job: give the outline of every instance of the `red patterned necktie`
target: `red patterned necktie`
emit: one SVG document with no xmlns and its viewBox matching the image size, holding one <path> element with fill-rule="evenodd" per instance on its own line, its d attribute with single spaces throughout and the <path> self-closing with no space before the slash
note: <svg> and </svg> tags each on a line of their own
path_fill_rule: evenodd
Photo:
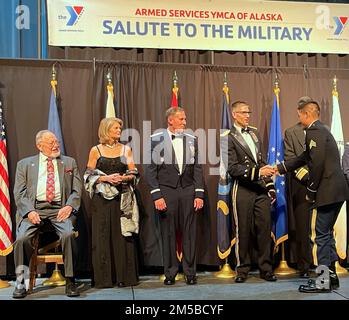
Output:
<svg viewBox="0 0 349 320">
<path fill-rule="evenodd" d="M 46 190 L 46 200 L 51 203 L 54 198 L 55 194 L 54 167 L 52 160 L 52 158 L 47 158 L 47 171 Z"/>
</svg>

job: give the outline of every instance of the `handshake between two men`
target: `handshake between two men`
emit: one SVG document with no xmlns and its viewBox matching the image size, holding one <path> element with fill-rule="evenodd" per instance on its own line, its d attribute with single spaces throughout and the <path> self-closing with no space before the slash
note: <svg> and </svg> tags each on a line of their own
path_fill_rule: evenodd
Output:
<svg viewBox="0 0 349 320">
<path fill-rule="evenodd" d="M 266 166 L 261 167 L 259 173 L 260 173 L 260 177 L 270 177 L 276 174 L 278 174 L 278 170 L 276 165 L 274 166 L 268 165 L 264 165 Z"/>
<path fill-rule="evenodd" d="M 275 176 L 273 175 L 278 174 L 278 170 L 276 165 L 274 166 L 268 165 L 264 165 L 266 166 L 261 167 L 259 171 L 260 178 L 265 181 L 268 192 L 268 196 L 269 196 L 271 200 L 271 204 L 275 204 L 274 203 L 276 200 L 276 194 L 274 184 L 272 181 L 272 176 Z"/>
</svg>

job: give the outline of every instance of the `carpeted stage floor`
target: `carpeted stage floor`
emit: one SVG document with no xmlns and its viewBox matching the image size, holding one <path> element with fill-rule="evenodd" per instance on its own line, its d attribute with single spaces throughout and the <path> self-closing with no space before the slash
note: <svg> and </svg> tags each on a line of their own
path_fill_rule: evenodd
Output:
<svg viewBox="0 0 349 320">
<path fill-rule="evenodd" d="M 259 278 L 259 274 L 255 272 L 251 274 L 246 282 L 242 284 L 236 284 L 233 280 L 216 278 L 212 272 L 202 272 L 198 274 L 198 284 L 193 286 L 186 285 L 184 280 L 177 281 L 175 285 L 171 286 L 165 286 L 159 279 L 159 275 L 149 275 L 141 277 L 139 285 L 133 287 L 100 289 L 91 288 L 90 280 L 86 279 L 78 279 L 81 296 L 77 298 L 69 298 L 64 295 L 64 287 L 45 287 L 40 284 L 46 279 L 37 279 L 37 285 L 34 290 L 33 294 L 27 296 L 24 300 L 130 300 L 128 301 L 136 300 L 205 300 L 349 300 L 349 273 L 340 276 L 340 288 L 330 293 L 307 294 L 298 292 L 299 285 L 304 284 L 308 281 L 294 276 L 279 276 L 277 282 L 267 282 Z M 11 287 L 0 289 L 0 300 L 12 300 L 12 293 L 14 289 L 14 281 L 10 281 Z"/>
</svg>

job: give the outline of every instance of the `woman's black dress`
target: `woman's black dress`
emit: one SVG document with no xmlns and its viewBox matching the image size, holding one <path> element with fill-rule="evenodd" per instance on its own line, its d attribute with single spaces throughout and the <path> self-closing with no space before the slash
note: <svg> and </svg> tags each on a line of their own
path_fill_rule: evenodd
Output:
<svg viewBox="0 0 349 320">
<path fill-rule="evenodd" d="M 138 269 L 136 245 L 134 237 L 125 237 L 121 235 L 120 217 L 121 213 L 120 206 L 120 194 L 112 200 L 106 200 L 99 194 L 94 194 L 92 201 L 92 258 L 94 278 L 94 286 L 97 288 L 106 288 L 123 283 L 126 287 L 138 284 Z M 123 156 L 114 158 L 100 156 L 95 167 L 108 175 L 115 173 L 124 174 L 127 169 L 126 161 L 122 161 Z"/>
</svg>

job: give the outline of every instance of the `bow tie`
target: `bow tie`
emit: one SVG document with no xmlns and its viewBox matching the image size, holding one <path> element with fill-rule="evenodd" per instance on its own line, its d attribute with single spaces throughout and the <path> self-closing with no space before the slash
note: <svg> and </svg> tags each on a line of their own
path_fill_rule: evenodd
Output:
<svg viewBox="0 0 349 320">
<path fill-rule="evenodd" d="M 249 133 L 250 132 L 250 128 L 246 127 L 247 128 L 242 128 L 241 131 L 241 133 Z"/>
<path fill-rule="evenodd" d="M 182 138 L 183 136 L 183 134 L 171 134 L 171 139 L 174 140 L 176 138 Z"/>
</svg>

